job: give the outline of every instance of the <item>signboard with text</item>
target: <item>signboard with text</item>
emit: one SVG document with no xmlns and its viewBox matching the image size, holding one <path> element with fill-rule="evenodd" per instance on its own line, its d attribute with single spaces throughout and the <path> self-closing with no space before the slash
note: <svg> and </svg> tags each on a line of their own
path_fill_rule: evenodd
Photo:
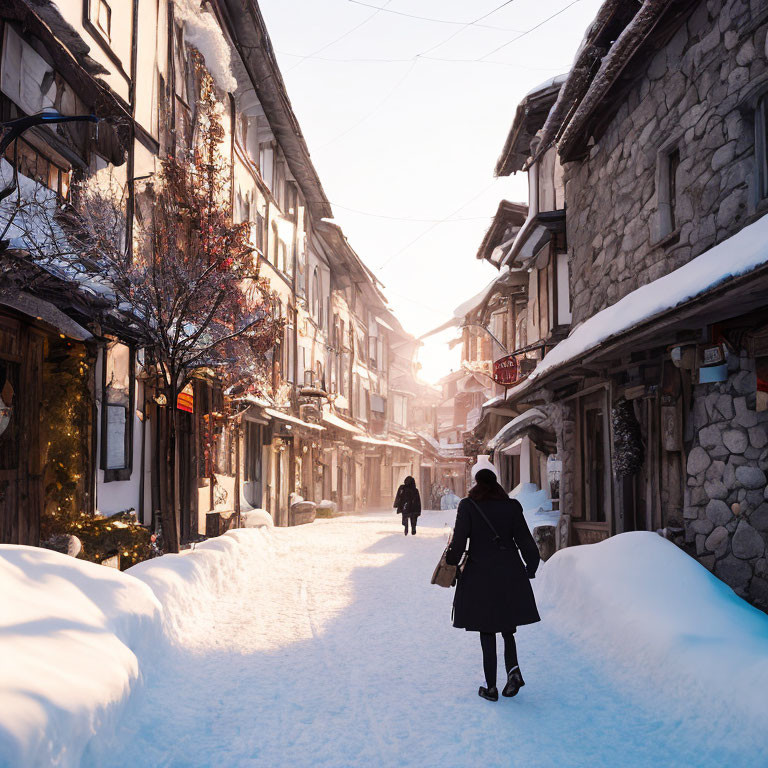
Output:
<svg viewBox="0 0 768 768">
<path fill-rule="evenodd" d="M 493 362 L 493 378 L 496 383 L 505 386 L 513 385 L 517 382 L 519 373 L 518 362 L 514 356 L 509 355 Z"/>
</svg>

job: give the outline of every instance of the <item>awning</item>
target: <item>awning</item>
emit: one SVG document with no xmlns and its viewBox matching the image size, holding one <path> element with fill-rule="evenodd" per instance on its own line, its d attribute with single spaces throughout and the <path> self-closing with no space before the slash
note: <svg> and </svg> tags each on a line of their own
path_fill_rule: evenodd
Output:
<svg viewBox="0 0 768 768">
<path fill-rule="evenodd" d="M 390 331 L 395 332 L 395 329 L 384 320 L 380 317 L 377 316 L 375 319 L 378 324 Z"/>
<path fill-rule="evenodd" d="M 67 337 L 80 341 L 84 341 L 95 338 L 91 333 L 65 314 L 53 304 L 30 294 L 22 292 L 3 290 L 0 294 L 0 305 L 8 307 L 28 316 L 44 322 L 56 329 Z"/>
<path fill-rule="evenodd" d="M 323 431 L 326 429 L 320 425 L 304 421 L 298 418 L 272 408 L 266 407 L 263 412 L 273 419 L 282 421 L 309 429 L 319 431 Z"/>
<path fill-rule="evenodd" d="M 326 425 L 354 434 L 364 434 L 362 430 L 331 412 L 324 410 L 322 420 Z"/>
<path fill-rule="evenodd" d="M 502 449 L 501 449 L 500 453 L 507 455 L 520 455 L 522 446 L 523 440 L 522 438 L 518 438 L 511 443 Z"/>
<path fill-rule="evenodd" d="M 488 450 L 495 450 L 500 447 L 507 444 L 527 428 L 539 423 L 547 418 L 546 414 L 539 409 L 533 408 L 521 414 L 513 419 L 502 427 L 493 438 L 488 441 L 487 446 Z"/>
<path fill-rule="evenodd" d="M 631 292 L 612 305 L 588 318 L 571 330 L 570 335 L 548 352 L 526 379 L 508 391 L 506 399 L 515 399 L 530 389 L 545 376 L 585 357 L 609 342 L 617 342 L 626 335 L 647 328 L 656 333 L 662 318 L 672 317 L 694 302 L 705 302 L 710 323 L 715 315 L 713 307 L 716 296 L 737 284 L 745 283 L 747 288 L 755 282 L 752 273 L 760 268 L 768 269 L 768 216 L 765 216 L 673 271 Z M 735 303 L 731 300 L 723 317 L 732 316 L 750 309 L 750 302 L 748 297 Z M 757 305 L 764 305 L 764 298 L 753 291 Z"/>
<path fill-rule="evenodd" d="M 554 233 L 564 231 L 565 225 L 565 212 L 562 208 L 552 211 L 541 212 L 529 217 L 519 232 L 511 248 L 502 261 L 502 266 L 514 264 L 519 267 L 527 267 L 530 262 L 551 239 Z"/>
<path fill-rule="evenodd" d="M 392 440 L 385 440 L 374 438 L 366 435 L 354 436 L 353 440 L 364 444 L 385 446 L 407 450 L 417 454 L 421 456 L 421 451 L 409 445 Z"/>
</svg>

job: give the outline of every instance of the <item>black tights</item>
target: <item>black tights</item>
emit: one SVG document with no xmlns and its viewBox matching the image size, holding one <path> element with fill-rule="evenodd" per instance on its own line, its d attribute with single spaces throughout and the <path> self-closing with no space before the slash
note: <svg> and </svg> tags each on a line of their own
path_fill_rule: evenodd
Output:
<svg viewBox="0 0 768 768">
<path fill-rule="evenodd" d="M 496 634 L 492 633 L 480 632 L 480 638 L 483 655 L 483 665 L 487 686 L 490 688 L 496 687 L 497 671 Z M 504 640 L 504 655 L 506 672 L 508 676 L 510 670 L 518 665 L 517 652 L 514 631 L 501 633 Z"/>
</svg>

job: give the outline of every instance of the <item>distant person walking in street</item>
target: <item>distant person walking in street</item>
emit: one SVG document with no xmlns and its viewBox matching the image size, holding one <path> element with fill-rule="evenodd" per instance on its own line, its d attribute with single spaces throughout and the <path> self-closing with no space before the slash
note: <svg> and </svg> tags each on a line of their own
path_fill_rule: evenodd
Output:
<svg viewBox="0 0 768 768">
<path fill-rule="evenodd" d="M 468 556 L 463 572 L 458 580 L 454 600 L 454 627 L 480 632 L 486 686 L 481 686 L 478 693 L 482 698 L 498 701 L 497 674 L 496 634 L 501 633 L 505 643 L 504 654 L 507 680 L 501 695 L 514 697 L 525 683 L 520 672 L 514 635 L 518 626 L 540 621 L 529 579 L 533 579 L 540 560 L 538 549 L 525 520 L 520 503 L 510 499 L 490 469 L 481 469 L 475 476 L 475 484 L 470 490 L 468 496 L 459 503 L 453 537 L 446 559 L 450 565 L 459 565 L 469 540 Z"/>
<path fill-rule="evenodd" d="M 407 476 L 402 484 L 397 491 L 393 506 L 402 517 L 402 523 L 404 527 L 404 534 L 408 536 L 408 524 L 410 520 L 412 536 L 416 534 L 416 523 L 421 511 L 421 501 L 419 492 L 412 476 Z"/>
</svg>

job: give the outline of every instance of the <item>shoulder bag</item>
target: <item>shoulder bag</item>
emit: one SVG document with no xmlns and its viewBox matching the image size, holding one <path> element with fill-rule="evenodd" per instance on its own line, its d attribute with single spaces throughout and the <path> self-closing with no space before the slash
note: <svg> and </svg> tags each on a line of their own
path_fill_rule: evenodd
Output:
<svg viewBox="0 0 768 768">
<path fill-rule="evenodd" d="M 467 552 L 464 552 L 462 559 L 458 566 L 447 563 L 447 554 L 451 544 L 453 533 L 451 531 L 451 536 L 434 571 L 431 579 L 431 583 L 443 587 L 449 588 L 455 586 L 458 578 L 464 567 L 467 557 Z"/>
</svg>

